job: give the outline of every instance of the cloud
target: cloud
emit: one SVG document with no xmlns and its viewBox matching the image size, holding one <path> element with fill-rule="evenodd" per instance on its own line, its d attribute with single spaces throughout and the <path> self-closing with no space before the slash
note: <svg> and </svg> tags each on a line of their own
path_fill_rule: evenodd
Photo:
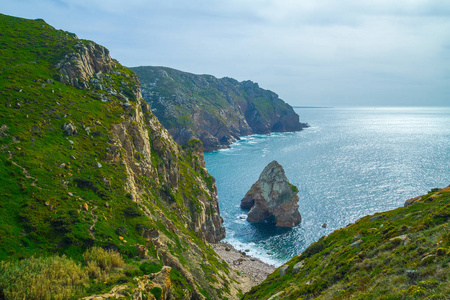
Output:
<svg viewBox="0 0 450 300">
<path fill-rule="evenodd" d="M 450 5 L 447 0 L 405 0 L 401 1 L 383 0 L 362 1 L 358 0 L 316 0 L 312 1 L 284 0 L 230 0 L 226 1 L 196 0 L 189 1 L 173 0 L 160 1 L 152 0 L 14 0 L 4 4 L 4 13 L 31 18 L 43 18 L 53 26 L 77 33 L 82 38 L 91 39 L 108 47 L 118 60 L 127 66 L 146 65 L 164 65 L 195 73 L 208 73 L 219 77 L 228 76 L 243 80 L 249 79 L 259 82 L 262 87 L 273 90 L 291 104 L 327 105 L 390 104 L 404 105 L 410 102 L 428 104 L 447 104 L 450 91 L 449 73 Z"/>
</svg>

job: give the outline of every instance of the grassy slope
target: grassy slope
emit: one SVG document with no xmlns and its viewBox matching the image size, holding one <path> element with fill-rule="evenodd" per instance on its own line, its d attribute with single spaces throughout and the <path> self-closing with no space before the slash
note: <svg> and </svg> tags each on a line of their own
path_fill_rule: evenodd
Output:
<svg viewBox="0 0 450 300">
<path fill-rule="evenodd" d="M 450 210 L 450 188 L 423 195 L 419 202 L 413 205 L 361 218 L 355 223 L 336 231 L 313 244 L 300 255 L 294 258 L 284 265 L 289 267 L 285 276 L 281 277 L 278 269 L 259 286 L 253 288 L 243 299 L 267 299 L 274 295 L 274 299 L 422 299 L 447 299 L 450 294 L 450 230 L 449 226 Z M 304 265 L 297 274 L 292 274 L 293 266 L 304 260 Z"/>
<path fill-rule="evenodd" d="M 111 97 L 111 101 L 101 102 L 93 90 L 80 90 L 56 81 L 57 72 L 54 66 L 68 53 L 75 51 L 75 45 L 80 41 L 70 33 L 55 29 L 41 20 L 28 20 L 0 15 L 0 155 L 0 260 L 13 261 L 35 255 L 63 254 L 82 262 L 82 254 L 93 245 L 116 249 L 126 257 L 134 260 L 136 253 L 135 244 L 147 245 L 154 259 L 158 259 L 154 246 L 140 235 L 140 228 L 156 228 L 168 238 L 168 251 L 177 257 L 188 270 L 197 269 L 199 289 L 206 295 L 217 296 L 217 291 L 210 287 L 221 280 L 207 275 L 208 270 L 228 272 L 227 264 L 222 264 L 210 247 L 184 225 L 183 213 L 187 213 L 185 203 L 191 203 L 195 206 L 202 192 L 195 185 L 195 179 L 202 175 L 209 183 L 212 179 L 208 174 L 192 167 L 192 157 L 176 153 L 174 158 L 184 179 L 176 191 L 160 184 L 153 178 L 140 178 L 142 185 L 147 187 L 147 201 L 145 209 L 152 214 L 152 219 L 146 217 L 125 189 L 126 173 L 122 163 L 105 161 L 106 149 L 110 146 L 111 130 L 113 125 L 121 122 L 128 117 L 118 97 Z M 132 72 L 117 63 L 107 82 L 118 91 L 123 81 L 129 88 L 138 85 Z M 192 243 L 196 243 L 206 267 L 201 270 L 190 249 Z M 60 127 L 69 122 L 76 124 L 79 134 L 68 137 Z M 183 287 L 178 285 L 186 282 L 182 275 L 173 271 L 174 289 L 181 294 Z M 156 165 L 166 159 L 156 152 L 152 152 L 152 160 Z M 96 220 L 94 237 L 89 230 Z M 96 135 L 88 135 L 84 127 L 88 127 Z M 175 226 L 171 229 L 166 225 L 169 221 Z M 179 206 L 179 213 L 173 210 L 174 206 Z M 115 283 L 108 283 L 106 289 Z"/>
</svg>

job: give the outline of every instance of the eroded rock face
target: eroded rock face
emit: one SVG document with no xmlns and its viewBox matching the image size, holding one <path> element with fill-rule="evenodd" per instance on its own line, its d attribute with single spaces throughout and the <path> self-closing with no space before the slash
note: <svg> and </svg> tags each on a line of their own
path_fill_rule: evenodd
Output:
<svg viewBox="0 0 450 300">
<path fill-rule="evenodd" d="M 86 44 L 81 41 L 75 46 L 76 52 L 68 53 L 56 66 L 56 67 L 60 73 L 58 80 L 66 84 L 70 84 L 81 89 L 88 89 L 89 87 L 88 81 L 95 73 L 107 73 L 112 71 L 115 65 L 114 61 L 110 58 L 109 50 L 97 44 L 90 42 Z"/>
<path fill-rule="evenodd" d="M 217 191 L 214 179 L 207 173 L 203 156 L 203 147 L 201 142 L 190 141 L 182 148 L 177 144 L 151 111 L 149 104 L 143 100 L 137 76 L 130 76 L 114 70 L 116 63 L 110 56 L 109 51 L 105 48 L 92 42 L 79 42 L 75 45 L 75 51 L 66 55 L 56 66 L 61 82 L 83 89 L 96 89 L 105 92 L 97 94 L 103 101 L 105 96 L 108 102 L 116 96 L 125 101 L 122 106 L 126 115 L 121 123 L 114 124 L 111 131 L 113 137 L 110 141 L 110 145 L 106 150 L 106 161 L 117 162 L 124 166 L 127 174 L 127 184 L 125 188 L 130 194 L 133 200 L 138 203 L 145 203 L 148 196 L 148 186 L 142 183 L 142 178 L 152 178 L 153 182 L 152 189 L 161 191 L 156 196 L 168 203 L 175 203 L 173 195 L 177 194 L 181 190 L 187 190 L 184 194 L 191 193 L 195 186 L 195 195 L 186 195 L 183 200 L 185 209 L 179 213 L 183 216 L 184 226 L 195 231 L 204 240 L 210 242 L 217 242 L 225 237 L 225 230 L 222 225 L 223 221 L 219 212 Z M 194 168 L 196 172 L 189 182 L 194 186 L 189 186 L 184 178 L 187 172 L 192 173 L 182 162 L 190 162 L 190 168 Z M 122 81 L 120 90 L 115 90 L 112 80 L 113 76 L 126 76 L 126 81 Z M 62 126 L 68 135 L 76 134 L 78 129 L 71 123 Z M 101 83 L 101 88 L 95 87 Z"/>
<path fill-rule="evenodd" d="M 267 165 L 261 174 L 257 182 L 255 182 L 245 196 L 241 201 L 241 208 L 246 209 L 250 209 L 247 219 L 250 222 L 272 221 L 276 226 L 283 227 L 293 227 L 300 223 L 301 219 L 297 203 L 299 199 L 297 195 L 298 191 L 297 187 L 289 183 L 282 166 L 277 161 L 273 161 Z"/>
</svg>

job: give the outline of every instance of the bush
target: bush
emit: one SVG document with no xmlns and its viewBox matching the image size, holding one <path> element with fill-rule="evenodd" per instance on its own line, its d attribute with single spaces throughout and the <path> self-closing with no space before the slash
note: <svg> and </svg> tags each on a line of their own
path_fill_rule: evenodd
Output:
<svg viewBox="0 0 450 300">
<path fill-rule="evenodd" d="M 120 254 L 112 250 L 105 250 L 98 247 L 94 247 L 85 252 L 83 256 L 86 262 L 89 270 L 89 265 L 92 268 L 98 267 L 102 271 L 109 272 L 113 269 L 123 267 L 125 266 L 125 262 Z"/>
<path fill-rule="evenodd" d="M 124 214 L 125 216 L 130 218 L 135 217 L 139 217 L 143 215 L 137 206 L 129 206 L 124 209 Z"/>
<path fill-rule="evenodd" d="M 0 290 L 3 290 L 3 296 L 7 299 L 68 299 L 80 294 L 88 287 L 89 279 L 86 272 L 82 269 L 80 265 L 64 256 L 54 256 L 45 258 L 28 258 L 21 261 L 12 263 L 8 262 L 4 262 L 0 263 Z"/>
<path fill-rule="evenodd" d="M 152 264 L 145 262 L 144 261 L 139 267 L 142 272 L 147 275 L 149 274 L 156 273 L 160 272 L 162 268 L 162 264 Z"/>
<path fill-rule="evenodd" d="M 325 246 L 324 238 L 323 237 L 316 242 L 310 245 L 302 254 L 302 259 L 305 259 L 314 255 L 324 250 Z"/>
<path fill-rule="evenodd" d="M 154 295 L 156 299 L 160 299 L 162 294 L 162 289 L 158 287 L 155 287 L 151 289 L 150 292 Z"/>
</svg>

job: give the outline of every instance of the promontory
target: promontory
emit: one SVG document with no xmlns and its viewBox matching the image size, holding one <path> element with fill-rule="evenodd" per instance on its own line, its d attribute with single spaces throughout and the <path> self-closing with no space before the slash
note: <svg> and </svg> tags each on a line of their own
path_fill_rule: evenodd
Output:
<svg viewBox="0 0 450 300">
<path fill-rule="evenodd" d="M 273 132 L 299 131 L 308 126 L 304 123 L 300 123 L 299 118 L 291 106 L 280 99 L 276 93 L 260 88 L 258 84 L 251 81 L 238 82 L 234 79 L 225 77 L 220 79 L 210 75 L 196 75 L 164 67 L 137 67 L 131 69 L 139 76 L 143 98 L 150 104 L 152 111 L 178 144 L 183 144 L 193 138 L 200 139 L 203 143 L 205 151 L 210 151 L 226 147 L 243 136 L 253 134 L 265 134 Z"/>
</svg>

